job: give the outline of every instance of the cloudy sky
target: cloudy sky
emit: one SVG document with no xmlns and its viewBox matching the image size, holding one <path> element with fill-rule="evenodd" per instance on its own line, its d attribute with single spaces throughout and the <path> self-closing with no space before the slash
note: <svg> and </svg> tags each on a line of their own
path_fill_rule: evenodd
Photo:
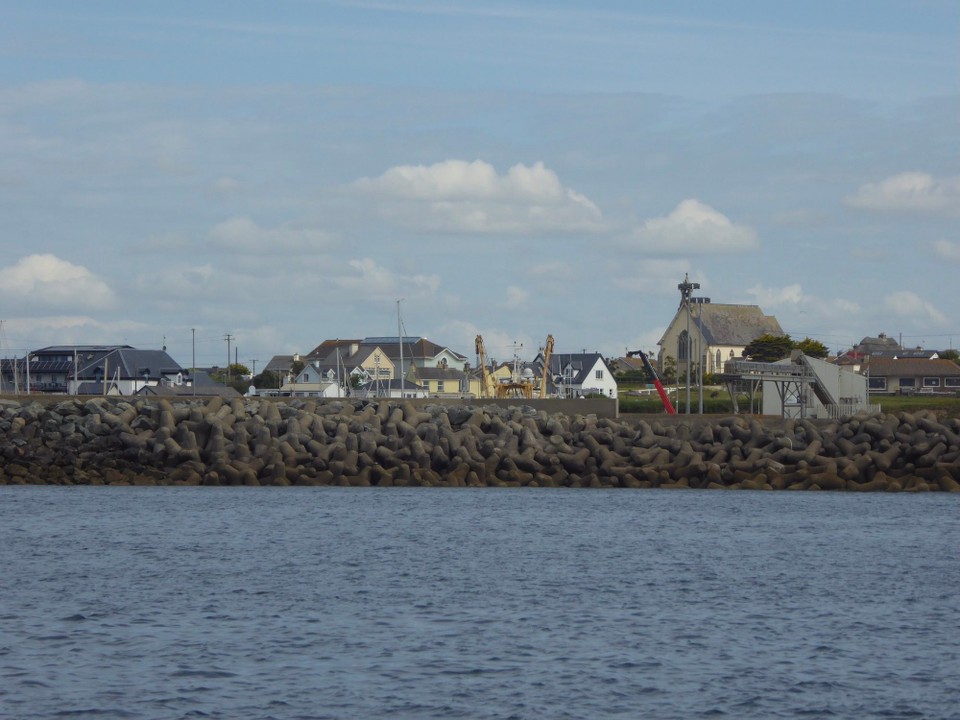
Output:
<svg viewBox="0 0 960 720">
<path fill-rule="evenodd" d="M 476 333 L 494 357 L 529 356 L 553 333 L 557 351 L 653 349 L 680 302 L 677 287 L 687 273 L 714 302 L 758 304 L 796 338 L 813 337 L 835 351 L 881 331 L 928 348 L 960 347 L 960 7 L 956 0 L 814 0 L 803 2 L 684 0 L 673 2 L 526 0 L 471 2 L 464 0 L 168 0 L 157 2 L 0 0 L 0 292 L 0 355 L 60 343 L 121 343 L 168 350 L 183 366 L 224 364 L 228 336 L 240 362 L 261 367 L 273 354 L 307 352 L 325 338 L 396 334 L 399 299 L 406 334 L 427 336 L 472 358 Z"/>
</svg>

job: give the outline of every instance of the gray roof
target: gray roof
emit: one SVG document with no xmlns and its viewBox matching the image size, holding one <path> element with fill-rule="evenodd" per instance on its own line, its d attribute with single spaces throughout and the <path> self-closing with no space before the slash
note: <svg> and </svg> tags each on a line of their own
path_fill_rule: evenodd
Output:
<svg viewBox="0 0 960 720">
<path fill-rule="evenodd" d="M 81 378 L 92 378 L 97 376 L 98 371 L 112 378 L 116 377 L 118 370 L 120 379 L 144 378 L 156 379 L 168 375 L 174 375 L 185 371 L 164 350 L 140 350 L 123 345 L 90 360 L 78 358 L 77 376 Z"/>
<path fill-rule="evenodd" d="M 210 397 L 217 396 L 227 399 L 231 399 L 243 396 L 235 388 L 216 384 L 210 384 L 197 387 L 181 386 L 147 386 L 137 391 L 137 395 L 169 397 Z"/>
<path fill-rule="evenodd" d="M 312 351 L 310 357 L 330 366 L 336 362 L 337 350 L 339 346 L 341 360 L 349 365 L 351 360 L 358 362 L 355 358 L 364 359 L 377 347 L 393 362 L 398 362 L 400 357 L 401 340 L 399 336 L 385 336 L 381 337 L 367 337 L 360 340 L 326 340 Z M 402 342 L 404 363 L 413 362 L 431 360 L 444 351 L 447 350 L 459 359 L 466 360 L 466 357 L 447 347 L 443 346 L 421 337 L 404 337 Z M 343 350 L 355 345 L 359 349 L 346 360 Z"/>
<path fill-rule="evenodd" d="M 565 369 L 569 369 L 571 374 L 566 375 L 563 380 L 581 385 L 587 381 L 589 372 L 596 366 L 598 361 L 606 362 L 601 353 L 583 353 L 575 354 L 554 352 L 550 358 L 550 374 L 554 376 L 562 376 Z M 542 357 L 540 357 L 538 367 L 542 367 Z M 539 371 L 535 369 L 534 374 L 539 376 Z"/>
<path fill-rule="evenodd" d="M 853 351 L 864 354 L 869 354 L 889 352 L 895 353 L 902 349 L 897 341 L 887 336 L 883 332 L 877 337 L 863 337 Z"/>
<path fill-rule="evenodd" d="M 446 368 L 418 367 L 416 373 L 417 377 L 422 380 L 461 380 L 466 374 L 462 371 L 450 368 Z"/>
<path fill-rule="evenodd" d="M 924 359 L 912 358 L 900 359 L 872 357 L 863 367 L 860 372 L 873 376 L 960 377 L 960 365 L 945 359 Z"/>
<path fill-rule="evenodd" d="M 290 369 L 294 361 L 294 355 L 274 355 L 261 372 L 271 371 L 276 373 L 279 372 L 288 372 Z"/>
<path fill-rule="evenodd" d="M 759 337 L 766 334 L 781 336 L 786 334 L 774 316 L 765 315 L 757 305 L 744 305 L 705 303 L 691 307 L 691 334 L 696 327 L 700 327 L 707 343 L 713 345 L 746 346 Z"/>
</svg>

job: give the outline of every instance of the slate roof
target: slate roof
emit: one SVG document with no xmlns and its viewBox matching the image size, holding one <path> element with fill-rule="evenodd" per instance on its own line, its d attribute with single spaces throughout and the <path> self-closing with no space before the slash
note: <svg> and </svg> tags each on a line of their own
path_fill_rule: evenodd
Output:
<svg viewBox="0 0 960 720">
<path fill-rule="evenodd" d="M 872 357 L 861 368 L 861 373 L 881 377 L 960 377 L 960 365 L 946 359 L 916 359 L 912 358 L 900 359 Z"/>
<path fill-rule="evenodd" d="M 354 358 L 365 359 L 373 349 L 379 347 L 386 357 L 396 363 L 400 357 L 401 338 L 397 336 L 385 336 L 381 337 L 366 337 L 362 339 L 326 340 L 311 351 L 308 356 L 324 364 L 334 365 L 338 347 L 342 361 L 348 355 Z M 425 338 L 412 336 L 403 338 L 403 361 L 431 360 L 446 349 L 459 359 L 466 360 L 466 357 L 444 346 L 439 345 Z M 352 355 L 349 351 L 354 347 L 359 348 Z"/>
<path fill-rule="evenodd" d="M 164 350 L 140 350 L 127 346 L 117 348 L 93 360 L 78 360 L 78 376 L 82 378 L 94 377 L 98 368 L 112 378 L 116 377 L 118 369 L 120 379 L 144 378 L 157 379 L 166 375 L 174 375 L 185 371 Z"/>
<path fill-rule="evenodd" d="M 289 371 L 294 361 L 294 355 L 274 355 L 263 369 L 262 372 L 270 371 L 276 373 L 285 373 Z"/>
<path fill-rule="evenodd" d="M 147 386 L 137 391 L 136 395 L 167 397 L 208 397 L 217 396 L 227 399 L 232 399 L 243 395 L 234 388 L 217 384 L 202 385 L 195 388 L 187 386 Z"/>
<path fill-rule="evenodd" d="M 877 337 L 865 337 L 852 349 L 857 353 L 869 355 L 876 353 L 892 352 L 895 353 L 903 348 L 893 339 L 882 333 Z"/>
<path fill-rule="evenodd" d="M 705 303 L 692 308 L 690 321 L 691 331 L 699 325 L 708 344 L 713 345 L 745 346 L 762 335 L 767 334 L 781 336 L 786 334 L 774 316 L 765 315 L 759 306 L 711 303 Z"/>
<path fill-rule="evenodd" d="M 450 368 L 446 368 L 418 367 L 416 373 L 418 378 L 422 380 L 459 380 L 465 377 L 465 372 Z"/>
<path fill-rule="evenodd" d="M 565 368 L 569 367 L 573 371 L 573 376 L 567 376 L 563 381 L 569 381 L 575 384 L 582 385 L 588 378 L 598 361 L 605 361 L 601 354 L 596 352 L 575 354 L 567 353 L 553 353 L 550 358 L 550 375 L 555 376 L 562 376 Z M 537 366 L 542 367 L 542 356 Z"/>
<path fill-rule="evenodd" d="M 308 357 L 317 359 L 326 360 L 331 356 L 336 354 L 337 349 L 349 348 L 352 346 L 361 344 L 361 339 L 335 339 L 333 340 L 326 340 L 308 353 Z M 349 352 L 341 352 L 341 356 L 352 354 Z"/>
</svg>

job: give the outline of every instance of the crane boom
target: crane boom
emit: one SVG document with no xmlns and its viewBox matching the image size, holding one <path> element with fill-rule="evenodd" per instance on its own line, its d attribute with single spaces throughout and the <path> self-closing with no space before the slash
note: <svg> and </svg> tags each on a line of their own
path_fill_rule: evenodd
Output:
<svg viewBox="0 0 960 720">
<path fill-rule="evenodd" d="M 544 350 L 544 364 L 541 378 L 539 394 L 539 399 L 545 399 L 547 390 L 547 383 L 550 376 L 550 359 L 554 346 L 554 339 L 552 334 L 548 334 Z"/>
<path fill-rule="evenodd" d="M 482 385 L 482 393 L 484 398 L 492 398 L 496 396 L 496 390 L 494 386 L 494 380 L 486 365 L 486 359 L 484 343 L 481 335 L 477 335 L 475 339 L 475 348 L 480 366 Z"/>
<path fill-rule="evenodd" d="M 671 415 L 676 415 L 676 411 L 671 402 L 655 369 L 654 369 L 647 356 L 642 350 L 627 351 L 627 357 L 639 356 L 644 366 L 646 373 L 654 385 L 660 397 L 662 403 L 667 413 Z"/>
</svg>

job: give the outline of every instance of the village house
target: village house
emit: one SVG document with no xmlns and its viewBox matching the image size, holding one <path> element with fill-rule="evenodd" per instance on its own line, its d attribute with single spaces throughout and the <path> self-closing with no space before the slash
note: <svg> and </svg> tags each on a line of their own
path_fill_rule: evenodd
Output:
<svg viewBox="0 0 960 720">
<path fill-rule="evenodd" d="M 595 352 L 568 353 L 554 352 L 550 357 L 547 378 L 547 397 L 574 398 L 600 395 L 609 398 L 618 398 L 618 386 L 611 368 L 602 354 Z M 543 368 L 543 353 L 541 352 L 530 366 L 530 378 L 540 378 Z"/>
<path fill-rule="evenodd" d="M 960 366 L 950 360 L 938 358 L 891 357 L 867 357 L 860 367 L 860 372 L 867 377 L 870 394 L 960 393 Z"/>
<path fill-rule="evenodd" d="M 30 352 L 27 357 L 17 360 L 4 360 L 0 368 L 0 382 L 4 391 L 25 391 L 36 392 L 103 395 L 133 395 L 148 387 L 189 387 L 193 384 L 190 372 L 182 368 L 163 350 L 140 350 L 128 345 L 64 345 L 46 347 Z"/>
</svg>

